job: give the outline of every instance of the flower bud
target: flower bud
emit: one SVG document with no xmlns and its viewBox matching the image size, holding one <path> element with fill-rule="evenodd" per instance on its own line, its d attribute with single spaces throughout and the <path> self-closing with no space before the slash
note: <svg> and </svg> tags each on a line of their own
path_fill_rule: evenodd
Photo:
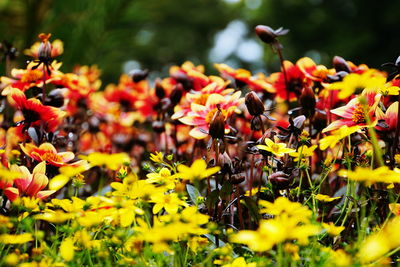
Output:
<svg viewBox="0 0 400 267">
<path fill-rule="evenodd" d="M 209 134 L 210 134 L 212 138 L 217 139 L 223 139 L 225 132 L 225 118 L 220 109 L 218 109 L 213 116 L 213 117 L 210 124 L 209 130 Z"/>
<path fill-rule="evenodd" d="M 155 92 L 156 96 L 160 99 L 164 98 L 166 94 L 165 95 L 165 91 L 162 85 L 162 83 L 161 79 L 157 78 L 155 82 Z"/>
<path fill-rule="evenodd" d="M 243 173 L 237 173 L 239 174 L 235 174 L 231 175 L 230 180 L 232 184 L 238 184 L 242 183 L 245 179 L 245 174 Z"/>
<path fill-rule="evenodd" d="M 336 55 L 333 59 L 333 65 L 337 72 L 344 71 L 348 73 L 352 72 L 351 71 L 351 69 L 349 65 L 344 58 L 337 56 Z"/>
<path fill-rule="evenodd" d="M 289 188 L 288 187 L 290 182 L 289 175 L 281 171 L 279 171 L 270 175 L 268 178 L 272 185 L 276 187 L 276 188 L 280 190 Z"/>
<path fill-rule="evenodd" d="M 303 88 L 303 89 L 299 99 L 302 109 L 304 113 L 307 117 L 310 117 L 314 115 L 315 111 L 316 104 L 315 95 L 311 87 L 307 86 Z"/>
<path fill-rule="evenodd" d="M 157 133 L 163 133 L 165 130 L 165 125 L 163 121 L 154 121 L 152 124 L 152 126 L 153 130 Z"/>
<path fill-rule="evenodd" d="M 252 116 L 258 116 L 263 114 L 265 110 L 265 108 L 262 102 L 256 93 L 252 91 L 252 92 L 247 93 L 245 97 L 245 104 L 249 112 Z"/>
<path fill-rule="evenodd" d="M 141 81 L 146 79 L 149 73 L 149 71 L 148 70 L 144 70 L 136 69 L 131 71 L 130 70 L 129 74 L 134 82 L 137 83 Z"/>
<path fill-rule="evenodd" d="M 51 55 L 52 47 L 49 41 L 48 41 L 51 36 L 50 32 L 49 34 L 40 33 L 38 37 L 40 38 L 42 42 L 39 47 L 38 52 L 38 57 L 40 61 L 47 62 L 51 61 Z"/>
<path fill-rule="evenodd" d="M 327 118 L 326 114 L 320 112 L 316 112 L 313 119 L 313 126 L 317 131 L 318 132 L 322 131 L 327 125 Z"/>
<path fill-rule="evenodd" d="M 264 25 L 257 25 L 255 29 L 256 33 L 260 39 L 264 42 L 268 44 L 272 44 L 276 42 L 276 38 L 279 36 L 284 35 L 289 32 L 289 30 L 281 28 L 274 30 L 268 26 Z"/>
<path fill-rule="evenodd" d="M 170 95 L 170 98 L 172 106 L 176 106 L 180 101 L 183 95 L 183 86 L 181 84 L 177 84 L 172 91 Z"/>
</svg>

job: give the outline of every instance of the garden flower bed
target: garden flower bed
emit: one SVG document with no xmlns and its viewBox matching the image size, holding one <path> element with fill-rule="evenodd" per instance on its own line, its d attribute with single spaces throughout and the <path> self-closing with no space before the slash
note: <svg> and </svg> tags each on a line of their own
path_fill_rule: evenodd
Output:
<svg viewBox="0 0 400 267">
<path fill-rule="evenodd" d="M 23 52 L 33 58 L 25 67 L 8 69 L 1 78 L 0 179 L 1 200 L 0 231 L 0 266 L 299 266 L 347 266 L 396 264 L 399 256 L 400 240 L 400 207 L 398 203 L 400 188 L 399 114 L 400 59 L 393 63 L 386 63 L 382 71 L 335 56 L 330 66 L 318 65 L 308 56 L 291 63 L 283 58 L 283 48 L 278 39 L 289 31 L 259 25 L 254 33 L 279 56 L 281 71 L 267 75 L 234 68 L 222 63 L 214 64 L 220 75 L 209 75 L 203 66 L 187 62 L 170 68 L 168 77 L 150 78 L 148 70 L 137 70 L 121 75 L 117 84 L 101 85 L 101 71 L 95 66 L 78 66 L 72 70 L 64 70 L 57 57 L 64 52 L 61 40 L 51 41 L 51 34 L 39 34 L 40 41 Z M 3 51 L 7 62 L 11 61 L 16 50 L 9 47 Z"/>
</svg>

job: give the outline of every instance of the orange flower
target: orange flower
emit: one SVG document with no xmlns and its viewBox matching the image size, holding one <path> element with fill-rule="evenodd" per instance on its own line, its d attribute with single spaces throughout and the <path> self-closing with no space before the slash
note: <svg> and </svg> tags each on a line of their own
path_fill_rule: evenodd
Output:
<svg viewBox="0 0 400 267">
<path fill-rule="evenodd" d="M 48 179 L 45 174 L 46 170 L 46 166 L 45 162 L 41 162 L 36 166 L 31 174 L 29 170 L 24 166 L 20 166 L 12 165 L 11 170 L 15 172 L 19 172 L 21 174 L 18 178 L 14 179 L 14 183 L 17 188 L 13 187 L 9 187 L 4 190 L 5 195 L 13 202 L 17 197 L 26 196 L 38 198 L 43 199 L 47 197 L 55 192 L 55 190 L 50 190 L 40 191 L 48 185 Z"/>
<path fill-rule="evenodd" d="M 80 161 L 70 164 L 66 163 L 76 158 L 73 152 L 61 152 L 57 153 L 57 151 L 53 145 L 49 143 L 43 143 L 38 147 L 33 144 L 28 143 L 24 145 L 20 144 L 22 151 L 27 155 L 37 161 L 46 161 L 47 163 L 58 167 L 68 165 L 76 165 L 81 163 Z"/>
<path fill-rule="evenodd" d="M 308 79 L 319 82 L 326 82 L 327 76 L 330 75 L 334 75 L 336 70 L 332 69 L 327 69 L 325 66 L 321 65 L 316 65 L 316 64 L 312 59 L 307 57 L 303 57 L 296 62 L 296 64 L 300 70 L 305 76 Z"/>
<path fill-rule="evenodd" d="M 43 71 L 43 66 L 41 65 L 37 68 L 34 67 L 38 64 L 32 61 L 28 65 L 26 69 L 12 69 L 11 74 L 13 78 L 9 78 L 4 76 L 0 78 L 0 81 L 5 87 L 2 92 L 2 95 L 8 95 L 11 91 L 9 89 L 16 88 L 22 91 L 25 91 L 33 87 L 42 87 L 44 81 L 47 84 L 59 78 L 63 74 L 57 70 L 61 67 L 61 63 L 53 62 L 51 66 L 52 71 L 50 75 L 46 72 Z"/>
<path fill-rule="evenodd" d="M 58 126 L 62 123 L 63 118 L 66 113 L 57 108 L 45 105 L 42 104 L 39 100 L 34 98 L 28 99 L 26 98 L 25 94 L 21 91 L 14 89 L 12 93 L 9 95 L 8 99 L 11 105 L 22 111 L 24 118 L 22 125 L 26 128 L 33 126 L 41 126 L 42 122 L 44 125 L 44 130 L 47 132 L 54 132 Z"/>
<path fill-rule="evenodd" d="M 238 106 L 244 102 L 244 98 L 240 98 L 241 91 L 239 91 L 229 96 L 223 96 L 219 94 L 212 94 L 208 97 L 205 105 L 201 105 L 194 103 L 191 104 L 191 111 L 186 114 L 188 115 L 179 119 L 183 124 L 189 125 L 196 126 L 188 133 L 193 137 L 197 139 L 202 139 L 208 136 L 209 127 L 215 113 L 220 109 L 225 120 L 236 110 Z M 228 133 L 230 128 L 225 123 L 225 132 Z"/>
</svg>

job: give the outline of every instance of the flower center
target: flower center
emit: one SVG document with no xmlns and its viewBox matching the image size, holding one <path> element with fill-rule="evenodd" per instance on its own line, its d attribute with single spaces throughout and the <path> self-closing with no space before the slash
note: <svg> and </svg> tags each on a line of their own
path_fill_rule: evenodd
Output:
<svg viewBox="0 0 400 267">
<path fill-rule="evenodd" d="M 56 154 L 49 152 L 45 152 L 45 153 L 41 155 L 42 160 L 49 162 L 63 162 L 62 159 L 62 157 Z"/>
<path fill-rule="evenodd" d="M 364 115 L 364 107 L 360 105 L 358 105 L 354 111 L 352 117 L 352 121 L 356 123 L 365 123 L 366 121 Z"/>
<path fill-rule="evenodd" d="M 280 148 L 279 145 L 275 144 L 274 143 L 271 147 L 272 151 L 276 153 L 278 153 Z"/>
<path fill-rule="evenodd" d="M 26 73 L 25 72 L 21 78 L 21 82 L 27 83 L 34 82 L 42 78 L 43 76 L 43 72 L 40 70 L 28 70 Z"/>
<path fill-rule="evenodd" d="M 201 105 L 205 105 L 209 96 L 209 94 L 203 94 L 199 96 L 194 102 L 195 103 Z"/>
</svg>

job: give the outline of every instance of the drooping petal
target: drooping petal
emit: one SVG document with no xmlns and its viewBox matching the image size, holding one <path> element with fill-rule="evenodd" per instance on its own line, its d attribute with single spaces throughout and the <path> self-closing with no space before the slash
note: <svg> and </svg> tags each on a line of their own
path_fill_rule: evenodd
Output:
<svg viewBox="0 0 400 267">
<path fill-rule="evenodd" d="M 14 201 L 15 199 L 19 197 L 19 192 L 17 188 L 11 187 L 9 187 L 4 190 L 4 193 L 6 196 L 10 201 Z"/>
<path fill-rule="evenodd" d="M 25 194 L 29 196 L 36 196 L 37 193 L 45 187 L 46 187 L 48 183 L 48 179 L 46 175 L 39 173 L 38 173 L 34 175 L 32 181 L 29 186 L 26 190 Z"/>
</svg>

